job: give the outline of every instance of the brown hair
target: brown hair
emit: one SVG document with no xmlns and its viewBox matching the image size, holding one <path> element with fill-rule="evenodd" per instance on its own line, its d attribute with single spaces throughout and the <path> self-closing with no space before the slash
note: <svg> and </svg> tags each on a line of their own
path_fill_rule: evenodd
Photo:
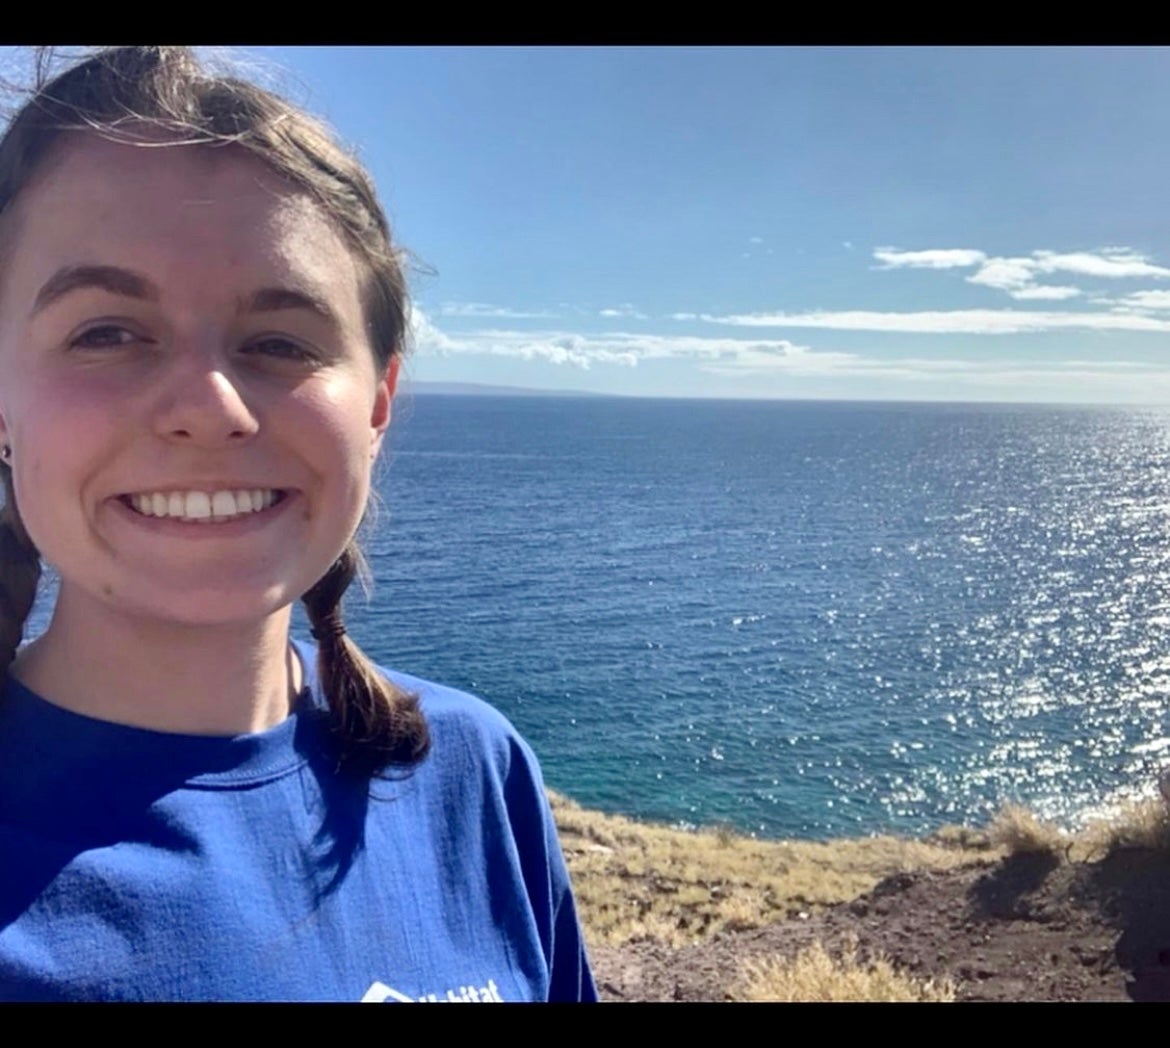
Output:
<svg viewBox="0 0 1170 1048">
<path fill-rule="evenodd" d="M 40 53 L 34 93 L 11 120 L 0 142 L 0 217 L 8 210 L 63 134 L 81 131 L 129 144 L 173 144 L 241 148 L 255 156 L 297 190 L 308 194 L 341 232 L 365 271 L 364 306 L 369 340 L 380 374 L 404 348 L 408 299 L 400 251 L 395 248 L 371 178 L 359 162 L 339 146 L 326 126 L 284 99 L 245 80 L 206 73 L 190 49 L 169 47 L 127 47 L 102 50 L 49 79 L 47 53 Z M 319 642 L 319 675 L 344 766 L 368 775 L 417 763 L 427 752 L 430 739 L 417 700 L 386 680 L 344 632 L 340 601 L 363 561 L 352 538 L 334 565 L 303 597 L 314 636 Z M 0 515 L 0 670 L 13 662 L 40 576 L 40 557 L 20 518 L 6 448 L 0 466 L 6 501 Z"/>
</svg>

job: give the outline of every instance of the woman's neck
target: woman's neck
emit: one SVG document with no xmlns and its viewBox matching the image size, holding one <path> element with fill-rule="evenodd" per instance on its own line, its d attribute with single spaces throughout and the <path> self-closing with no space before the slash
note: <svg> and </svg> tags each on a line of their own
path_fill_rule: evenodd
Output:
<svg viewBox="0 0 1170 1048">
<path fill-rule="evenodd" d="M 47 632 L 21 649 L 11 671 L 21 682 L 55 705 L 96 718 L 159 731 L 189 734 L 232 735 L 263 731 L 285 720 L 302 685 L 302 669 L 288 642 L 290 609 L 286 607 L 259 621 L 200 626 L 140 619 L 92 605 L 86 595 L 70 594 L 63 588 Z"/>
</svg>

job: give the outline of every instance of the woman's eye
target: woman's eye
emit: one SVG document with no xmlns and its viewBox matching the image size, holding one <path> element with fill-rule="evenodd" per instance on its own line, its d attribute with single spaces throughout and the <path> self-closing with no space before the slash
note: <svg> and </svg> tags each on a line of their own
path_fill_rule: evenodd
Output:
<svg viewBox="0 0 1170 1048">
<path fill-rule="evenodd" d="M 317 362 L 318 356 L 312 349 L 297 341 L 283 336 L 266 336 L 254 340 L 245 347 L 245 352 L 297 363 L 308 364 Z"/>
<path fill-rule="evenodd" d="M 98 349 L 117 348 L 141 341 L 151 341 L 121 326 L 112 324 L 105 324 L 88 328 L 72 338 L 69 343 L 71 348 L 82 349 Z"/>
</svg>

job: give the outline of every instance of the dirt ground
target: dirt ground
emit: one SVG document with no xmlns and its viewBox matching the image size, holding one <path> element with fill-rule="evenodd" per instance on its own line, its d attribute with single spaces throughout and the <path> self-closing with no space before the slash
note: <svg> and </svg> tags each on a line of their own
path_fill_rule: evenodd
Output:
<svg viewBox="0 0 1170 1048">
<path fill-rule="evenodd" d="M 650 939 L 591 951 L 601 998 L 612 1001 L 725 1001 L 746 960 L 768 956 L 789 957 L 818 939 L 833 954 L 855 939 L 861 956 L 884 955 L 897 967 L 921 979 L 950 977 L 961 1001 L 1093 1001 L 1170 1000 L 1170 860 L 1163 854 L 1132 850 L 1095 863 L 1068 863 L 1051 856 L 1016 855 L 990 867 L 896 874 L 854 901 L 750 930 L 722 933 L 703 942 L 675 949 Z"/>
</svg>

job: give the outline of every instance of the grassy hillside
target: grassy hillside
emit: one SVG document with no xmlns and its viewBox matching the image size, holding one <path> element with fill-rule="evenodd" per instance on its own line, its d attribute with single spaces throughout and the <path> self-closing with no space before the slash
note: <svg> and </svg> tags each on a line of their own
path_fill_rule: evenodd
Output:
<svg viewBox="0 0 1170 1048">
<path fill-rule="evenodd" d="M 800 915 L 830 904 L 852 900 L 893 873 L 925 869 L 942 870 L 994 861 L 1001 852 L 993 848 L 986 834 L 952 828 L 924 841 L 886 836 L 824 842 L 755 840 L 723 829 L 690 832 L 591 811 L 549 791 L 589 945 L 617 945 L 649 936 L 680 946 L 726 928 L 745 929 Z"/>
<path fill-rule="evenodd" d="M 984 831 L 949 826 L 922 840 L 885 837 L 818 842 L 753 840 L 723 829 L 689 832 L 586 810 L 562 796 L 550 794 L 577 896 L 587 941 L 606 973 L 610 1000 L 1170 1000 L 1170 811 L 1160 799 L 1134 804 L 1072 836 L 1019 807 L 1005 806 Z"/>
</svg>

